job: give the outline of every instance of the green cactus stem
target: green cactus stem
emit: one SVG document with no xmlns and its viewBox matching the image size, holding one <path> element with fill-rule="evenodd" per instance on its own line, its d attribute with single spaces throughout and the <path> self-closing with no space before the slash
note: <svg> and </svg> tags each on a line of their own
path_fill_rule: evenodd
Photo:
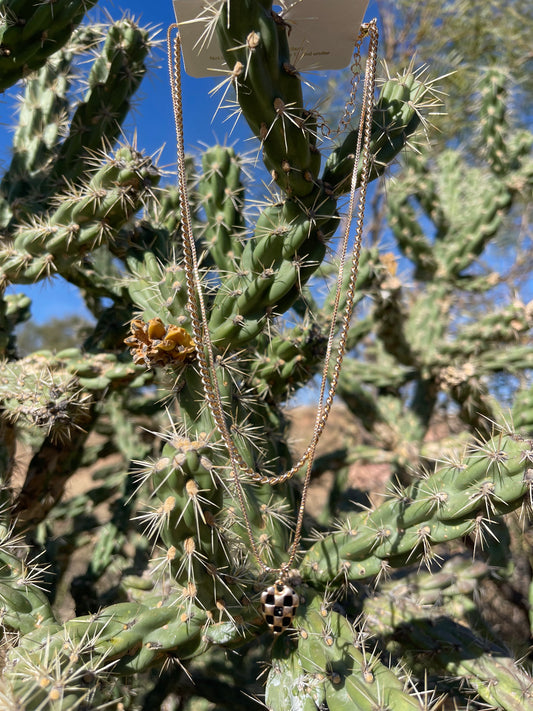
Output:
<svg viewBox="0 0 533 711">
<path fill-rule="evenodd" d="M 198 192 L 200 196 L 200 202 L 206 214 L 207 222 L 205 229 L 204 238 L 210 246 L 210 253 L 220 271 L 232 270 L 232 260 L 238 260 L 243 250 L 243 245 L 239 238 L 246 233 L 243 213 L 244 201 L 244 187 L 241 181 L 241 171 L 240 160 L 233 149 L 217 146 L 203 153 L 202 160 L 203 171 L 198 186 Z"/>
<path fill-rule="evenodd" d="M 337 710 L 349 708 L 370 709 L 382 707 L 413 711 L 422 711 L 424 706 L 394 672 L 381 662 L 378 655 L 369 650 L 358 630 L 352 626 L 346 618 L 323 603 L 322 599 L 311 592 L 306 594 L 304 606 L 296 624 L 291 639 L 283 638 L 276 642 L 273 651 L 272 665 L 267 681 L 266 702 L 273 711 L 281 711 L 288 708 L 314 709 L 326 703 L 328 709 Z"/>
<path fill-rule="evenodd" d="M 0 266 L 4 279 L 21 283 L 32 283 L 48 276 L 56 271 L 68 277 L 72 265 L 90 251 L 105 243 L 139 208 L 142 194 L 148 184 L 157 182 L 158 176 L 157 171 L 147 157 L 127 147 L 123 147 L 95 173 L 86 187 L 56 198 L 56 209 L 47 215 L 38 217 L 18 227 L 12 244 L 0 248 Z"/>
<path fill-rule="evenodd" d="M 410 668 L 426 673 L 428 669 L 444 674 L 462 678 L 472 689 L 471 694 L 494 708 L 510 711 L 518 708 L 526 710 L 533 708 L 533 678 L 517 664 L 500 644 L 480 638 L 464 623 L 457 621 L 456 616 L 464 591 L 450 596 L 450 603 L 431 605 L 421 604 L 420 598 L 407 595 L 405 583 L 394 585 L 389 585 L 386 591 L 365 602 L 365 610 L 369 630 L 383 639 L 391 652 L 409 663 Z M 440 576 L 433 582 L 429 576 L 417 586 L 424 599 L 424 582 L 428 582 L 434 591 Z M 423 658 L 418 655 L 419 649 L 424 649 Z"/>
<path fill-rule="evenodd" d="M 432 474 L 390 497 L 372 511 L 353 514 L 341 523 L 339 532 L 327 534 L 311 546 L 304 556 L 301 567 L 304 576 L 318 584 L 325 584 L 333 579 L 339 582 L 366 579 L 390 568 L 400 567 L 411 561 L 420 560 L 428 562 L 432 561 L 434 545 L 474 534 L 481 544 L 483 531 L 480 527 L 484 518 L 513 510 L 522 506 L 530 491 L 530 471 L 532 455 L 532 442 L 501 431 L 491 440 L 474 445 L 463 459 L 438 469 Z"/>
<path fill-rule="evenodd" d="M 96 0 L 58 0 L 36 3 L 32 0 L 3 0 L 0 6 L 0 90 L 6 89 L 28 74 L 42 67 L 50 56 L 57 52 L 69 39 L 75 26 L 82 21 L 87 10 L 95 4 Z"/>
</svg>

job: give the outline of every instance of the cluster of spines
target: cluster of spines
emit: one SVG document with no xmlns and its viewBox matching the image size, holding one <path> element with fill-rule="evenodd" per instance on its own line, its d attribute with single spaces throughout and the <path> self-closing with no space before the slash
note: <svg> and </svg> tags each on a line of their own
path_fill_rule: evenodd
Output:
<svg viewBox="0 0 533 711">
<path fill-rule="evenodd" d="M 496 516 L 527 505 L 531 488 L 529 473 L 533 455 L 531 441 L 517 437 L 511 433 L 499 432 L 493 439 L 473 445 L 467 457 L 455 459 L 405 488 L 393 491 L 384 502 L 372 510 L 359 512 L 348 517 L 339 524 L 339 531 L 321 535 L 306 553 L 301 566 L 305 576 L 323 586 L 334 579 L 339 584 L 383 574 L 392 568 L 401 567 L 417 560 L 430 564 L 435 555 L 434 546 L 472 534 L 477 545 L 484 547 L 487 524 Z"/>
<path fill-rule="evenodd" d="M 366 708 L 402 709 L 402 711 L 423 711 L 430 707 L 431 696 L 417 690 L 415 685 L 409 678 L 402 680 L 399 674 L 385 665 L 362 629 L 352 624 L 339 610 L 309 589 L 304 591 L 297 619 L 289 639 L 281 639 L 274 644 L 272 661 L 266 688 L 266 704 L 274 711 L 281 711 L 288 708 L 319 708 L 326 703 L 329 709 Z"/>
<path fill-rule="evenodd" d="M 0 73 L 1 77 L 0 88 L 3 90 L 13 85 L 20 79 L 43 66 L 50 56 L 54 54 L 69 41 L 75 26 L 82 21 L 87 11 L 97 0 L 48 0 L 38 3 L 33 0 L 6 0 L 0 9 Z"/>
<path fill-rule="evenodd" d="M 440 570 L 432 574 L 416 571 L 400 580 L 393 580 L 382 586 L 378 592 L 365 600 L 364 609 L 366 629 L 392 654 L 406 664 L 419 676 L 431 671 L 443 676 L 461 679 L 461 696 L 477 699 L 481 702 L 504 711 L 533 708 L 533 679 L 497 640 L 491 639 L 473 600 L 481 580 L 489 575 L 491 569 L 486 564 L 453 556 Z"/>
<path fill-rule="evenodd" d="M 68 274 L 84 255 L 112 239 L 114 234 L 140 207 L 148 183 L 156 184 L 159 176 L 150 159 L 131 148 L 122 147 L 103 165 L 95 171 L 88 184 L 56 198 L 56 207 L 45 215 L 38 216 L 18 226 L 12 242 L 0 249 L 0 266 L 4 280 L 22 283 L 33 283 L 56 272 Z"/>
</svg>

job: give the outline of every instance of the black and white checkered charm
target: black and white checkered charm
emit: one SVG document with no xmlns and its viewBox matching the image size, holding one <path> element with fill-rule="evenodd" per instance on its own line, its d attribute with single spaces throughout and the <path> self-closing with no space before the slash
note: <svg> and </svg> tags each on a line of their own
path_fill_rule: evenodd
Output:
<svg viewBox="0 0 533 711">
<path fill-rule="evenodd" d="M 296 613 L 297 608 L 299 604 L 299 598 L 295 590 L 279 580 L 273 585 L 269 587 L 262 592 L 261 597 L 261 603 L 263 615 L 269 627 L 273 634 L 278 635 L 282 633 L 291 623 Z"/>
</svg>

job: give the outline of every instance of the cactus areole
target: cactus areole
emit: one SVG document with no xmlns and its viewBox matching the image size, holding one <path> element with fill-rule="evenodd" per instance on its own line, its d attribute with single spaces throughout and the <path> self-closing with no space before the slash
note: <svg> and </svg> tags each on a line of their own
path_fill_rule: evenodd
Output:
<svg viewBox="0 0 533 711">
<path fill-rule="evenodd" d="M 330 0 L 326 3 L 322 0 L 281 0 L 272 5 L 272 13 L 277 22 L 287 25 L 290 53 L 299 70 L 332 70 L 344 68 L 349 64 L 355 41 L 369 0 Z M 206 23 L 210 15 L 215 16 L 217 3 L 200 0 L 173 0 L 174 9 L 182 40 L 185 69 L 193 77 L 220 76 L 220 71 L 227 68 L 216 32 L 206 32 Z"/>
<path fill-rule="evenodd" d="M 370 172 L 369 148 L 373 115 L 373 102 L 378 39 L 377 24 L 375 20 L 362 26 L 354 49 L 358 59 L 362 40 L 368 36 L 370 40 L 363 92 L 359 137 L 355 150 L 356 157 L 351 176 L 350 198 L 346 223 L 344 230 L 336 293 L 314 429 L 311 441 L 300 461 L 289 470 L 275 477 L 270 477 L 253 470 L 242 457 L 233 438 L 224 409 L 216 356 L 216 342 L 210 331 L 189 208 L 190 202 L 187 185 L 183 130 L 183 110 L 180 66 L 182 51 L 182 43 L 179 28 L 172 46 L 170 40 L 173 28 L 169 29 L 169 58 L 171 86 L 176 129 L 178 166 L 178 183 L 182 213 L 182 236 L 189 311 L 191 318 L 194 344 L 206 402 L 227 450 L 233 480 L 252 554 L 263 573 L 276 576 L 275 584 L 266 588 L 261 595 L 261 606 L 264 618 L 273 634 L 278 635 L 290 626 L 299 604 L 298 594 L 288 584 L 302 534 L 304 512 L 316 447 L 327 422 L 346 348 L 346 341 L 354 304 L 354 287 L 358 274 L 366 193 Z M 254 536 L 253 526 L 248 513 L 242 479 L 250 478 L 262 484 L 279 484 L 294 476 L 304 465 L 305 471 L 300 504 L 294 527 L 293 539 L 286 552 L 287 560 L 279 567 L 272 567 L 265 562 Z M 343 287 L 343 276 L 352 219 L 356 213 L 356 232 L 351 260 L 350 283 L 334 365 L 331 361 L 336 335 L 336 324 Z M 265 9 L 277 25 L 282 24 L 282 32 L 289 33 L 290 26 L 269 7 Z M 253 51 L 261 44 L 261 36 L 250 32 L 247 36 L 248 45 L 253 41 Z M 227 9 L 229 32 L 233 31 L 231 9 Z M 363 166 L 360 178 L 358 171 L 360 158 Z M 360 187 L 357 207 L 355 196 L 357 187 Z M 327 387 L 331 365 L 334 373 Z M 234 74 L 237 84 L 239 74 Z"/>
</svg>

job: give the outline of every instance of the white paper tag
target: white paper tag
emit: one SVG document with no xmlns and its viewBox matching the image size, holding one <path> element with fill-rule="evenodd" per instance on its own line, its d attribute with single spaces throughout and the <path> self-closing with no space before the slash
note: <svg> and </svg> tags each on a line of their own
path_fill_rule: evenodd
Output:
<svg viewBox="0 0 533 711">
<path fill-rule="evenodd" d="M 332 70 L 349 66 L 368 0 L 280 0 L 279 5 L 274 3 L 274 10 L 283 9 L 282 17 L 291 27 L 289 42 L 292 63 L 300 70 Z M 220 76 L 221 70 L 227 68 L 215 32 L 209 36 L 205 33 L 206 22 L 213 14 L 213 0 L 173 0 L 174 8 L 181 35 L 185 67 L 188 74 L 195 77 Z"/>
</svg>

